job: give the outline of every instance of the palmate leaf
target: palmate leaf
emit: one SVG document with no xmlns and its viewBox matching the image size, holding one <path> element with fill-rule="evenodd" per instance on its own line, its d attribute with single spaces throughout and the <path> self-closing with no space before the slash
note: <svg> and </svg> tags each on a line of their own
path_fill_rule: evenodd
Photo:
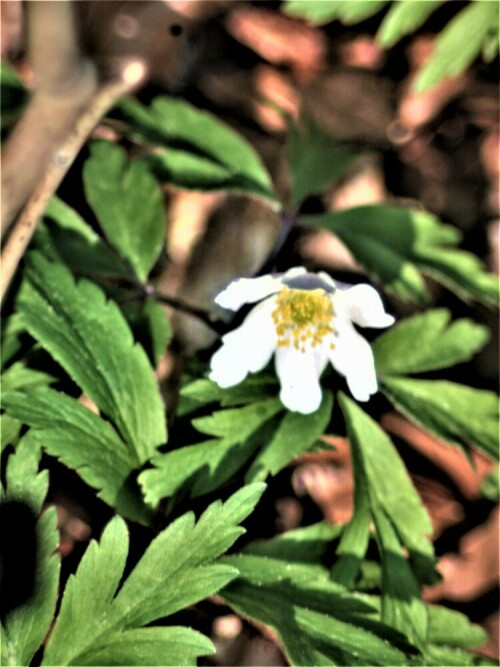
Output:
<svg viewBox="0 0 500 667">
<path fill-rule="evenodd" d="M 212 415 L 192 420 L 193 425 L 200 433 L 217 437 L 197 444 L 183 447 L 174 451 L 156 455 L 152 460 L 154 468 L 145 470 L 138 476 L 146 501 L 155 506 L 161 499 L 172 495 L 187 485 L 190 496 L 195 497 L 218 488 L 232 477 L 253 454 L 262 443 L 261 438 L 255 437 L 262 427 L 284 408 L 279 400 L 273 398 L 255 402 L 244 407 L 216 411 Z"/>
<path fill-rule="evenodd" d="M 480 0 L 474 0 L 453 18 L 437 37 L 435 50 L 430 59 L 418 74 L 415 81 L 414 86 L 417 91 L 421 92 L 433 87 L 446 77 L 458 75 L 463 71 L 480 55 L 483 48 L 490 36 L 498 32 L 499 16 L 499 10 L 498 3 Z"/>
<path fill-rule="evenodd" d="M 106 300 L 104 294 L 95 284 L 82 279 L 77 285 L 68 270 L 62 265 L 50 262 L 37 253 L 31 253 L 26 274 L 29 284 L 21 292 L 18 304 L 26 329 L 42 345 L 98 407 L 115 425 L 123 439 L 136 453 L 138 461 L 142 463 L 151 457 L 158 445 L 166 441 L 166 429 L 163 405 L 151 366 L 142 347 L 134 343 L 130 330 L 116 304 Z"/>
<path fill-rule="evenodd" d="M 91 143 L 91 154 L 84 165 L 83 176 L 86 195 L 108 240 L 130 264 L 141 282 L 145 282 L 149 273 L 161 250 L 165 235 L 165 219 L 162 195 L 158 184 L 145 164 L 138 160 L 128 161 L 125 152 L 113 143 L 100 140 Z"/>
<path fill-rule="evenodd" d="M 142 501 L 139 490 L 134 484 L 131 473 L 140 466 L 136 451 L 122 440 L 111 425 L 76 401 L 68 396 L 49 388 L 32 390 L 27 392 L 7 392 L 2 398 L 2 405 L 9 415 L 32 428 L 27 437 L 32 446 L 42 447 L 51 455 L 60 459 L 65 465 L 76 470 L 85 482 L 99 490 L 99 496 L 110 505 L 118 509 L 124 516 L 142 523 L 149 523 L 150 513 Z"/>
<path fill-rule="evenodd" d="M 384 377 L 381 383 L 381 389 L 400 411 L 410 419 L 449 443 L 463 445 L 466 449 L 472 444 L 482 449 L 489 455 L 498 459 L 499 452 L 498 415 L 498 397 L 494 392 L 477 389 L 447 381 L 414 379 L 395 377 Z"/>
<path fill-rule="evenodd" d="M 284 4 L 283 10 L 287 15 L 305 19 L 315 24 L 320 25 L 328 23 L 336 19 L 340 20 L 346 24 L 356 23 L 370 17 L 378 12 L 382 7 L 388 3 L 388 0 L 288 0 Z"/>
<path fill-rule="evenodd" d="M 272 436 L 257 454 L 245 478 L 246 482 L 265 480 L 268 474 L 274 475 L 278 472 L 294 458 L 311 448 L 318 438 L 323 435 L 331 417 L 333 402 L 332 393 L 324 392 L 323 398 L 318 410 L 309 415 L 286 412 Z"/>
<path fill-rule="evenodd" d="M 291 664 L 358 664 L 364 655 L 365 664 L 375 665 L 381 657 L 376 641 L 371 655 L 355 653 L 354 645 L 345 643 L 345 637 L 338 641 L 336 634 L 341 631 L 361 642 L 360 649 L 367 651 L 366 636 L 358 630 L 365 630 L 393 644 L 393 648 L 405 653 L 405 657 L 395 651 L 385 664 L 462 664 L 472 664 L 469 654 L 460 650 L 479 646 L 485 642 L 486 634 L 482 628 L 473 624 L 461 613 L 437 606 L 426 606 L 428 617 L 428 636 L 421 655 L 405 642 L 401 635 L 380 623 L 381 600 L 378 596 L 349 592 L 343 587 L 331 581 L 324 560 L 343 527 L 322 523 L 290 531 L 268 540 L 251 543 L 240 553 L 223 561 L 234 563 L 241 575 L 219 593 L 232 606 L 243 614 L 271 626 L 277 631 Z M 325 616 L 333 617 L 331 627 L 335 630 L 326 643 L 318 641 L 315 629 L 310 632 L 302 621 L 304 607 L 318 614 L 315 618 L 319 632 Z M 455 662 L 436 662 L 435 656 L 447 657 Z M 403 590 L 408 583 L 403 579 Z"/>
<path fill-rule="evenodd" d="M 182 100 L 165 97 L 158 97 L 147 107 L 130 98 L 124 99 L 118 105 L 119 113 L 130 125 L 129 132 L 134 138 L 156 144 L 154 152 L 147 158 L 159 178 L 179 187 L 207 190 L 233 190 L 261 197 L 267 200 L 275 207 L 280 207 L 273 190 L 269 175 L 258 155 L 250 145 L 233 130 L 209 113 L 201 110 Z"/>
<path fill-rule="evenodd" d="M 390 330 L 378 337 L 372 346 L 375 357 L 378 376 L 401 375 L 424 372 L 448 367 L 468 360 L 488 342 L 489 332 L 487 328 L 467 319 L 460 319 L 450 324 L 451 313 L 445 309 L 435 309 L 400 321 Z"/>
<path fill-rule="evenodd" d="M 355 403 L 339 393 L 339 401 L 346 421 L 353 459 L 356 489 L 354 523 L 357 533 L 346 531 L 346 538 L 356 547 L 353 556 L 358 560 L 362 556 L 361 549 L 368 545 L 369 517 L 374 520 L 382 558 L 383 578 L 382 619 L 403 633 L 417 645 L 422 645 L 426 638 L 427 626 L 425 607 L 420 598 L 417 580 L 408 562 L 401 553 L 402 547 L 406 547 L 410 553 L 419 576 L 429 581 L 433 574 L 434 555 L 432 545 L 427 536 L 432 532 L 431 522 L 412 484 L 404 465 L 392 443 L 378 425 Z M 349 558 L 346 546 L 341 540 L 343 559 Z"/>
<path fill-rule="evenodd" d="M 192 512 L 181 516 L 155 538 L 131 573 L 117 591 L 125 566 L 128 550 L 128 531 L 122 519 L 116 516 L 104 530 L 99 543 L 93 541 L 89 546 L 76 573 L 68 580 L 54 629 L 47 644 L 42 665 L 69 665 L 122 664 L 126 646 L 138 642 L 128 655 L 126 664 L 146 665 L 193 664 L 196 656 L 214 651 L 211 642 L 188 628 L 139 628 L 194 603 L 219 590 L 237 575 L 235 567 L 215 561 L 245 531 L 239 525 L 252 511 L 264 489 L 263 483 L 242 488 L 224 503 L 217 501 L 208 507 L 196 523 Z"/>
<path fill-rule="evenodd" d="M 260 373 L 250 375 L 238 385 L 228 388 L 222 388 L 210 379 L 200 378 L 191 381 L 181 388 L 180 397 L 177 413 L 178 417 L 189 414 L 201 407 L 214 403 L 220 403 L 220 407 L 232 407 L 250 403 L 275 396 L 277 392 L 277 381 L 275 376 Z"/>
<path fill-rule="evenodd" d="M 273 628 L 278 635 L 288 659 L 292 665 L 401 665 L 406 663 L 404 654 L 389 639 L 403 639 L 376 620 L 377 610 L 361 596 L 349 593 L 346 589 L 330 581 L 326 570 L 318 566 L 313 570 L 309 564 L 305 565 L 255 555 L 236 555 L 223 558 L 223 562 L 239 569 L 239 577 L 219 593 L 227 603 L 237 611 Z"/>
<path fill-rule="evenodd" d="M 292 184 L 292 192 L 290 205 L 292 210 L 296 210 L 304 199 L 310 195 L 321 192 L 325 187 L 337 181 L 352 164 L 359 154 L 356 150 L 341 143 L 339 139 L 324 131 L 311 120 L 303 119 L 300 127 L 292 126 L 288 136 L 287 152 Z"/>
<path fill-rule="evenodd" d="M 36 557 L 33 593 L 29 599 L 9 611 L 2 620 L 1 665 L 28 665 L 50 628 L 56 607 L 59 573 L 59 559 L 55 552 L 58 542 L 57 518 L 55 508 L 48 508 L 38 518 L 35 525 Z M 18 446 L 17 450 L 8 458 L 6 477 L 6 490 L 3 494 L 2 517 L 4 530 L 7 523 L 6 515 L 13 503 L 21 503 L 29 508 L 34 516 L 38 516 L 46 496 L 48 485 L 47 471 L 37 472 L 41 451 L 25 439 Z M 27 526 L 17 524 L 14 534 L 3 534 L 3 539 L 9 541 L 9 551 L 16 553 L 13 543 L 22 531 L 29 530 Z M 7 570 L 3 561 L 2 566 L 2 577 L 10 577 L 14 574 Z M 19 554 L 22 563 L 28 563 L 30 555 L 24 554 Z M 20 576 L 29 577 L 30 572 L 22 572 Z M 15 571 L 15 576 L 19 577 L 19 572 Z"/>
<path fill-rule="evenodd" d="M 155 467 L 140 473 L 139 480 L 146 500 L 155 506 L 162 498 L 173 495 L 184 487 L 188 489 L 191 497 L 198 496 L 218 488 L 232 478 L 234 474 L 255 457 L 245 476 L 246 483 L 264 480 L 269 474 L 274 475 L 294 458 L 310 448 L 324 432 L 330 418 L 332 406 L 332 396 L 326 391 L 321 405 L 317 411 L 310 415 L 299 415 L 285 412 L 282 404 L 276 397 L 257 400 L 241 407 L 215 411 L 212 415 L 192 420 L 192 425 L 201 433 L 215 438 L 155 456 L 151 461 Z M 191 394 L 211 401 L 218 390 L 201 380 L 193 384 Z M 260 385 L 252 384 L 253 390 Z"/>
<path fill-rule="evenodd" d="M 497 303 L 499 295 L 498 282 L 495 276 L 487 273 L 474 255 L 455 248 L 460 239 L 460 234 L 455 228 L 439 223 L 433 215 L 415 209 L 383 205 L 368 205 L 320 215 L 300 218 L 309 226 L 326 228 L 338 236 L 352 252 L 355 257 L 375 279 L 381 282 L 387 290 L 396 294 L 402 298 L 415 300 L 425 303 L 430 299 L 422 274 L 428 274 L 465 299 L 475 299 Z"/>
</svg>

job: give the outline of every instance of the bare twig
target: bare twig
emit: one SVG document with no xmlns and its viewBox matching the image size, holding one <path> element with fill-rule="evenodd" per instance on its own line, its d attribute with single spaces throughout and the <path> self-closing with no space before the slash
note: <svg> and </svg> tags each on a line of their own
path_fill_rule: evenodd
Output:
<svg viewBox="0 0 500 667">
<path fill-rule="evenodd" d="M 1 221 L 2 233 L 7 230 L 41 178 L 53 156 L 53 149 L 60 145 L 95 94 L 98 87 L 95 66 L 80 53 L 73 15 L 74 8 L 69 0 L 51 0 L 42 2 L 33 0 L 27 3 L 28 35 L 28 48 L 35 81 L 35 91 L 22 117 L 14 129 L 2 150 L 1 207 Z"/>
<path fill-rule="evenodd" d="M 43 213 L 50 198 L 56 190 L 89 134 L 104 114 L 118 99 L 136 85 L 140 76 L 141 63 L 131 63 L 120 80 L 104 84 L 98 91 L 88 106 L 79 117 L 70 133 L 54 152 L 52 159 L 41 179 L 34 190 L 10 235 L 2 255 L 2 269 L 0 279 L 0 300 L 4 297 L 17 266 L 35 230 L 38 221 Z"/>
<path fill-rule="evenodd" d="M 189 304 L 181 300 L 176 297 L 155 291 L 153 293 L 155 300 L 182 312 L 197 318 L 218 334 L 221 335 L 231 329 L 231 324 L 219 318 L 212 312 L 201 307 Z"/>
</svg>

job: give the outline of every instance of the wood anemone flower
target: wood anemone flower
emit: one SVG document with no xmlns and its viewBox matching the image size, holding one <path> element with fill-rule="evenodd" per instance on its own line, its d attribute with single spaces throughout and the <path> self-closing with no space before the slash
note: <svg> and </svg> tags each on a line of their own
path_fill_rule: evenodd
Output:
<svg viewBox="0 0 500 667">
<path fill-rule="evenodd" d="M 289 410 L 305 414 L 315 412 L 320 405 L 322 394 L 319 379 L 328 362 L 346 379 L 350 392 L 357 401 L 367 401 L 378 389 L 373 353 L 369 344 L 356 330 L 353 324 L 363 327 L 384 328 L 394 324 L 394 317 L 386 313 L 381 299 L 375 289 L 366 284 L 351 286 L 336 283 L 325 273 L 308 273 L 303 267 L 295 267 L 282 274 L 267 275 L 256 278 L 241 278 L 232 282 L 216 297 L 215 302 L 222 307 L 236 311 L 246 304 L 257 303 L 240 326 L 222 337 L 222 345 L 211 359 L 209 377 L 220 386 L 226 388 L 238 384 L 250 373 L 258 372 L 266 366 L 274 353 L 276 370 L 281 386 L 280 399 Z"/>
</svg>

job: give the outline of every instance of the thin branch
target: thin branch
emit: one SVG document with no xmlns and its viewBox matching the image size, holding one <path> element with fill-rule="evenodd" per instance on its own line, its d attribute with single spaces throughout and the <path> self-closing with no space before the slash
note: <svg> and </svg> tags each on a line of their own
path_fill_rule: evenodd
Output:
<svg viewBox="0 0 500 667">
<path fill-rule="evenodd" d="M 35 90 L 23 115 L 13 130 L 2 150 L 1 199 L 1 227 L 3 233 L 8 229 L 41 179 L 53 156 L 53 151 L 67 136 L 86 107 L 96 93 L 98 86 L 95 66 L 80 53 L 73 14 L 74 8 L 70 0 L 32 1 L 27 3 L 28 37 L 29 55 L 35 78 Z"/>
<path fill-rule="evenodd" d="M 158 292 L 154 290 L 151 294 L 157 301 L 162 303 L 175 309 L 197 318 L 218 334 L 222 335 L 232 328 L 232 325 L 216 317 L 211 311 L 197 306 L 191 305 L 175 297 Z"/>
<path fill-rule="evenodd" d="M 104 84 L 77 120 L 74 127 L 66 138 L 54 152 L 52 159 L 41 179 L 29 199 L 10 235 L 2 253 L 2 269 L 0 277 L 0 299 L 3 300 L 11 280 L 51 196 L 55 192 L 88 136 L 100 119 L 115 102 L 137 84 L 137 69 L 134 76 L 134 66 L 139 64 L 131 63 L 128 77 L 126 71 L 121 80 Z"/>
</svg>

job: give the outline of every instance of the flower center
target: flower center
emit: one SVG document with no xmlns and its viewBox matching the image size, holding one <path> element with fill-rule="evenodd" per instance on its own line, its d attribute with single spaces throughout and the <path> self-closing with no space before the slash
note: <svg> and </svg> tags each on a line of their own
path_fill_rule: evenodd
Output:
<svg viewBox="0 0 500 667">
<path fill-rule="evenodd" d="M 278 347 L 288 346 L 292 343 L 295 348 L 305 352 L 307 343 L 314 347 L 321 343 L 326 335 L 334 332 L 332 325 L 334 310 L 331 299 L 322 289 L 306 290 L 284 287 L 276 297 L 276 307 L 272 314 L 273 319 L 278 338 Z"/>
</svg>

